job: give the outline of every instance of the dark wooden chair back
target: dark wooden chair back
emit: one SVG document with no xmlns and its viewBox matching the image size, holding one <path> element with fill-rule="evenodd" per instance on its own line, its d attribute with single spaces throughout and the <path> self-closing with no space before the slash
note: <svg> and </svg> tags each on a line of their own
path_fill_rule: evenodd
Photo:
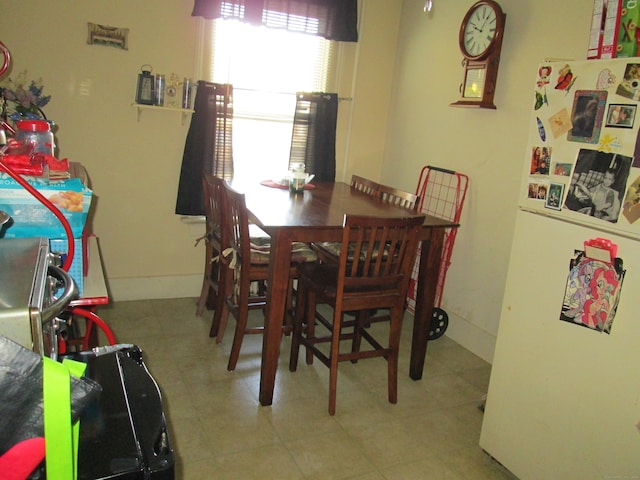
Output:
<svg viewBox="0 0 640 480">
<path fill-rule="evenodd" d="M 205 243 L 205 260 L 203 281 L 200 296 L 197 307 L 196 315 L 201 316 L 206 305 L 210 309 L 214 308 L 216 297 L 219 291 L 219 273 L 218 264 L 213 260 L 219 256 L 221 249 L 221 242 L 222 204 L 224 196 L 223 187 L 224 180 L 209 174 L 203 174 L 202 182 L 203 184 L 203 196 L 206 222 L 204 239 Z"/>
<path fill-rule="evenodd" d="M 378 189 L 379 196 L 383 202 L 389 203 L 407 209 L 416 211 L 419 204 L 419 196 L 415 194 L 411 193 L 381 184 Z"/>
<path fill-rule="evenodd" d="M 204 197 L 207 234 L 219 242 L 221 233 L 222 214 L 223 208 L 222 202 L 224 201 L 224 185 L 226 182 L 222 179 L 211 174 L 203 174 L 203 191 Z"/>
<path fill-rule="evenodd" d="M 225 207 L 221 246 L 225 263 L 240 272 L 244 271 L 249 272 L 251 261 L 251 244 L 249 230 L 248 212 L 246 206 L 245 195 L 235 190 L 225 182 L 224 187 Z M 241 280 L 236 287 L 242 289 L 245 283 L 248 290 L 250 282 Z M 248 298 L 248 293 L 246 297 L 241 293 L 241 297 Z"/>
<path fill-rule="evenodd" d="M 352 175 L 351 180 L 350 186 L 357 190 L 369 195 L 377 196 L 377 193 L 379 185 L 378 183 L 368 179 L 356 175 Z"/>
<path fill-rule="evenodd" d="M 336 296 L 342 296 L 343 309 L 351 310 L 388 308 L 398 305 L 402 307 L 405 299 L 412 267 L 417 249 L 419 232 L 425 216 L 417 216 L 401 218 L 384 218 L 359 216 L 346 214 L 345 217 L 342 244 L 349 247 L 341 249 Z M 397 302 L 390 301 L 389 297 L 395 298 Z"/>
</svg>

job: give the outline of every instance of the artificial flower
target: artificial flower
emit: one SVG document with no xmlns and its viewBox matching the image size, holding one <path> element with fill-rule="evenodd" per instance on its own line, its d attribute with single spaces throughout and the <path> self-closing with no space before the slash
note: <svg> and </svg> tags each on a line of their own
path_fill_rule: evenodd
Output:
<svg viewBox="0 0 640 480">
<path fill-rule="evenodd" d="M 0 94 L 4 100 L 4 104 L 7 111 L 3 113 L 15 121 L 22 118 L 33 119 L 44 118 L 44 114 L 41 109 L 49 103 L 51 96 L 42 95 L 44 87 L 42 83 L 42 79 L 27 81 L 27 70 L 19 73 L 15 79 L 9 78 L 6 81 L 0 82 Z"/>
</svg>

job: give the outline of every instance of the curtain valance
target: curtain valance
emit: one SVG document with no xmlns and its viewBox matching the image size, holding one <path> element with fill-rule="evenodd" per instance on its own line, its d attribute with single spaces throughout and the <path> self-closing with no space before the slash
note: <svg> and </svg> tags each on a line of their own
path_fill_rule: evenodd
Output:
<svg viewBox="0 0 640 480">
<path fill-rule="evenodd" d="M 194 8 L 191 16 L 199 16 L 207 19 L 232 18 L 256 25 L 263 25 L 268 27 L 281 28 L 296 32 L 313 34 L 331 40 L 353 42 L 358 41 L 357 24 L 357 0 L 194 0 Z"/>
</svg>

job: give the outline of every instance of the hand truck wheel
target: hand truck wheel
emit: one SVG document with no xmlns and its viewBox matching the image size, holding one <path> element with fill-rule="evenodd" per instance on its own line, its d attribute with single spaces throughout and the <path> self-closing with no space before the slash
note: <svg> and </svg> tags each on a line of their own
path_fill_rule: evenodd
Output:
<svg viewBox="0 0 640 480">
<path fill-rule="evenodd" d="M 445 332 L 448 326 L 448 316 L 446 312 L 442 309 L 437 307 L 433 307 L 432 316 L 430 324 L 429 333 L 429 340 L 435 340 L 441 337 Z"/>
</svg>

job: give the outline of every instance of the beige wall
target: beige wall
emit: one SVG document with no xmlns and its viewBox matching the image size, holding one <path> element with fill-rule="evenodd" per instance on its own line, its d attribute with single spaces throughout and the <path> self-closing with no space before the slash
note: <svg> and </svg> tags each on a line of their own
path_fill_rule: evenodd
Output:
<svg viewBox="0 0 640 480">
<path fill-rule="evenodd" d="M 492 358 L 504 290 L 529 120 L 533 104 L 534 82 L 538 64 L 546 57 L 585 59 L 591 16 L 592 2 L 574 2 L 570 0 L 498 0 L 507 17 L 495 102 L 497 110 L 462 109 L 448 106 L 458 99 L 458 89 L 462 79 L 461 56 L 458 46 L 459 24 L 473 0 L 435 1 L 431 16 L 422 13 L 423 0 L 404 0 L 395 73 L 395 85 L 384 162 L 381 177 L 387 183 L 410 190 L 415 188 L 421 166 L 430 164 L 457 170 L 469 176 L 470 186 L 445 285 L 443 307 L 449 316 L 448 335 L 487 360 Z M 554 243 L 540 232 L 540 252 L 531 252 L 532 261 Z M 535 285 L 531 285 L 531 295 L 535 295 Z"/>
<path fill-rule="evenodd" d="M 351 82 L 351 111 L 342 113 L 349 113 L 350 127 L 342 133 L 348 133 L 345 155 L 337 159 L 343 162 L 343 180 L 348 182 L 354 172 L 375 179 L 380 175 L 381 164 L 384 156 L 385 140 L 394 74 L 393 69 L 396 53 L 396 49 L 402 4 L 402 0 L 365 0 L 360 2 L 359 12 L 361 17 L 359 29 L 360 40 L 355 48 L 354 57 L 355 70 L 353 75 L 345 75 L 347 81 Z M 345 84 L 342 91 L 349 91 Z"/>
<path fill-rule="evenodd" d="M 182 152 L 189 121 L 182 125 L 180 113 L 143 110 L 138 122 L 136 109 L 131 106 L 135 95 L 135 83 L 142 64 L 151 64 L 155 73 L 190 75 L 197 78 L 196 45 L 197 20 L 190 17 L 192 2 L 180 0 L 157 0 L 150 2 L 67 0 L 63 2 L 35 0 L 28 2 L 3 2 L 0 24 L 1 39 L 12 52 L 14 73 L 26 69 L 32 77 L 43 77 L 45 93 L 53 96 L 44 112 L 58 124 L 57 138 L 61 156 L 83 163 L 88 170 L 95 195 L 93 230 L 99 236 L 106 270 L 113 298 L 117 300 L 198 295 L 204 245 L 194 248 L 195 239 L 204 233 L 201 225 L 186 225 L 173 213 Z M 391 79 L 401 1 L 373 0 L 361 27 L 364 33 L 361 43 L 344 45 L 339 54 L 344 65 L 357 65 L 362 74 L 354 75 L 352 67 L 341 69 L 336 88 L 341 97 L 352 97 L 352 101 L 341 102 L 337 151 L 339 179 L 350 177 L 352 168 L 343 163 L 347 155 L 357 164 L 375 165 L 371 175 L 379 175 L 383 154 Z M 87 22 L 130 28 L 128 51 L 86 44 Z M 366 98 L 372 90 L 380 99 L 371 103 Z M 390 25 L 386 32 L 379 32 L 381 23 Z M 353 132 L 353 140 L 347 141 L 347 132 Z M 378 72 L 379 62 L 387 67 Z"/>
<path fill-rule="evenodd" d="M 431 164 L 459 170 L 471 177 L 471 186 L 448 277 L 443 306 L 451 318 L 448 334 L 485 359 L 491 359 L 504 288 L 527 124 L 532 103 L 532 81 L 538 62 L 546 56 L 584 59 L 591 15 L 591 2 L 581 2 L 580 11 L 571 0 L 499 0 L 508 17 L 496 95 L 497 111 L 454 109 L 448 104 L 456 100 L 462 73 L 457 38 L 460 21 L 473 0 L 435 0 L 431 15 L 422 13 L 423 0 L 364 0 L 361 10 L 360 43 L 342 48 L 341 57 L 356 68 L 343 70 L 337 82 L 339 95 L 353 99 L 340 105 L 338 156 L 338 179 L 348 179 L 353 172 L 413 191 L 422 165 Z M 12 51 L 14 72 L 27 69 L 32 77 L 43 77 L 45 93 L 54 96 L 45 113 L 60 125 L 56 135 L 62 155 L 87 166 L 96 196 L 93 227 L 100 240 L 111 291 L 115 300 L 198 295 L 203 247 L 192 247 L 203 227 L 184 224 L 173 212 L 181 158 L 188 122 L 182 125 L 180 113 L 143 111 L 140 120 L 132 106 L 136 80 L 141 64 L 150 63 L 156 72 L 195 75 L 196 20 L 190 17 L 192 2 L 179 0 L 132 2 L 121 0 L 1 1 L 0 38 Z M 130 28 L 129 51 L 86 45 L 86 22 Z"/>
<path fill-rule="evenodd" d="M 136 110 L 130 105 L 134 101 L 136 80 L 142 64 L 149 63 L 155 72 L 191 75 L 194 69 L 195 20 L 190 17 L 190 2 L 163 0 L 148 2 L 70 0 L 62 2 L 37 0 L 28 2 L 3 2 L 0 34 L 13 55 L 13 71 L 28 70 L 30 76 L 43 78 L 46 93 L 53 97 L 44 112 L 59 125 L 56 135 L 61 155 L 86 166 L 95 195 L 93 230 L 100 237 L 105 269 L 115 298 L 129 298 L 144 295 L 164 294 L 170 288 L 180 291 L 181 283 L 200 270 L 201 252 L 193 247 L 195 236 L 173 213 L 177 180 L 188 122 L 182 126 L 180 113 L 144 111 L 138 122 Z M 130 28 L 128 51 L 86 44 L 87 22 Z"/>
</svg>

